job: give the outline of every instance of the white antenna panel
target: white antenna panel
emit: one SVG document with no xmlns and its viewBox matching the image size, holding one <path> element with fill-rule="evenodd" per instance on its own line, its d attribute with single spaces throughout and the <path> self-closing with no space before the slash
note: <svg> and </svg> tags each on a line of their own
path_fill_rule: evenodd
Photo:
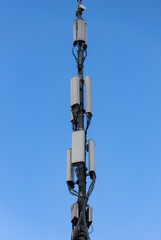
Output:
<svg viewBox="0 0 161 240">
<path fill-rule="evenodd" d="M 78 130 L 80 131 L 76 131 L 72 133 L 72 165 L 74 166 L 80 163 L 85 162 L 85 134 L 84 130 Z"/>
<path fill-rule="evenodd" d="M 74 187 L 74 173 L 71 163 L 72 153 L 72 149 L 67 149 L 67 182 L 73 189 Z"/>
<path fill-rule="evenodd" d="M 78 40 L 81 41 L 85 42 L 86 38 L 85 33 L 85 21 L 82 19 L 78 19 Z"/>
<path fill-rule="evenodd" d="M 92 180 L 95 176 L 96 178 L 95 167 L 95 143 L 93 139 L 92 139 L 88 141 L 89 153 L 89 173 Z"/>
<path fill-rule="evenodd" d="M 87 24 L 85 22 L 85 45 L 87 45 Z"/>
<path fill-rule="evenodd" d="M 81 19 L 76 19 L 78 20 L 74 20 L 73 25 L 73 42 L 74 46 L 76 45 L 78 41 L 85 43 L 87 46 L 87 23 L 86 25 L 85 20 Z"/>
<path fill-rule="evenodd" d="M 73 25 L 73 42 L 77 41 L 77 22 L 78 21 L 74 20 Z"/>
<path fill-rule="evenodd" d="M 93 208 L 89 206 L 87 210 L 87 226 L 89 227 L 93 221 Z"/>
<path fill-rule="evenodd" d="M 71 78 L 70 84 L 71 92 L 71 107 L 76 104 L 80 104 L 80 97 L 79 84 L 79 80 L 78 76 L 74 76 L 76 77 Z"/>
<path fill-rule="evenodd" d="M 76 224 L 79 217 L 79 206 L 77 202 L 75 202 L 71 207 L 71 222 L 74 224 Z"/>
<path fill-rule="evenodd" d="M 91 78 L 90 76 L 86 76 L 85 79 L 86 93 L 86 113 L 92 115 L 92 95 L 91 82 Z"/>
</svg>

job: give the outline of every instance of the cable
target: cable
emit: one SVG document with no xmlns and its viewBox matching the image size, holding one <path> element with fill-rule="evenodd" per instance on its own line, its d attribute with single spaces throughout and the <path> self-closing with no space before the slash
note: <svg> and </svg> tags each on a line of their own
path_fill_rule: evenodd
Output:
<svg viewBox="0 0 161 240">
<path fill-rule="evenodd" d="M 91 121 L 91 117 L 88 117 L 87 115 L 87 123 L 85 131 L 86 136 L 87 135 L 87 131 L 89 127 Z"/>
<path fill-rule="evenodd" d="M 85 50 L 86 55 L 85 56 L 83 59 L 83 64 L 87 56 L 87 50 Z"/>
<path fill-rule="evenodd" d="M 76 191 L 69 186 L 68 185 L 69 192 L 73 195 L 79 197 L 81 197 L 81 195 Z"/>
<path fill-rule="evenodd" d="M 92 225 L 92 223 L 90 227 L 92 228 L 90 232 L 89 233 L 89 234 L 93 233 L 93 229 L 94 230 Z"/>
<path fill-rule="evenodd" d="M 78 63 L 78 59 L 75 54 L 74 51 L 75 47 L 73 47 L 72 52 L 73 55 L 77 63 Z"/>
<path fill-rule="evenodd" d="M 94 178 L 89 187 L 87 194 L 87 197 L 88 199 L 91 194 L 94 188 L 95 182 L 96 179 Z"/>
</svg>

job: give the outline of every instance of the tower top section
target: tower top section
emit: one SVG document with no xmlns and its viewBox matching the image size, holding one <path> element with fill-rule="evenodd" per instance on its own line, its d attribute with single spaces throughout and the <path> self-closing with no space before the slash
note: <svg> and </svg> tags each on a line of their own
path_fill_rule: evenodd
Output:
<svg viewBox="0 0 161 240">
<path fill-rule="evenodd" d="M 82 0 L 77 0 L 78 4 L 78 6 L 76 10 L 76 16 L 78 19 L 81 18 L 83 11 L 87 9 L 86 8 L 83 4 L 82 6 Z"/>
</svg>

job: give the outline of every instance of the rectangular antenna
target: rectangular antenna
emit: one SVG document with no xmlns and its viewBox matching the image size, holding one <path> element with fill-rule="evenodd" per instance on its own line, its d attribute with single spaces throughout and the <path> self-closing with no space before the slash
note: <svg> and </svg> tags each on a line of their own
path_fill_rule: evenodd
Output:
<svg viewBox="0 0 161 240">
<path fill-rule="evenodd" d="M 85 162 L 85 131 L 83 130 L 79 130 L 81 131 L 76 131 L 72 133 L 72 164 L 73 166 L 78 164 L 79 163 Z"/>
</svg>

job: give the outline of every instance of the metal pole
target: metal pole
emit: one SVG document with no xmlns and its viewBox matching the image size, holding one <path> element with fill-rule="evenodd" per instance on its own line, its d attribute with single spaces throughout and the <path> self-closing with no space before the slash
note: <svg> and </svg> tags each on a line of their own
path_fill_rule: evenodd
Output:
<svg viewBox="0 0 161 240">
<path fill-rule="evenodd" d="M 78 56 L 78 66 L 77 64 L 78 70 L 78 74 L 80 85 L 80 109 L 78 115 L 78 126 L 79 130 L 84 130 L 84 88 L 83 71 L 83 67 L 84 53 L 82 49 L 81 44 L 79 46 L 78 52 L 77 50 Z"/>
<path fill-rule="evenodd" d="M 82 48 L 82 44 L 79 44 L 79 47 L 77 53 L 78 65 L 77 63 L 79 81 L 80 87 L 80 109 L 78 115 L 78 129 L 80 130 L 84 130 L 84 89 L 83 70 L 84 52 Z M 79 194 L 82 196 L 86 196 L 86 164 L 80 164 L 82 165 L 78 166 L 76 170 L 77 174 L 79 190 Z M 85 216 L 85 208 L 86 206 L 82 209 L 85 203 L 85 199 L 82 199 L 82 197 L 79 197 L 78 200 L 79 208 L 79 212 L 84 211 L 84 218 Z M 80 232 L 85 232 L 85 227 L 83 222 L 81 226 L 80 224 Z M 77 238 L 83 240 L 87 240 L 87 238 L 83 236 L 81 238 Z"/>
</svg>

